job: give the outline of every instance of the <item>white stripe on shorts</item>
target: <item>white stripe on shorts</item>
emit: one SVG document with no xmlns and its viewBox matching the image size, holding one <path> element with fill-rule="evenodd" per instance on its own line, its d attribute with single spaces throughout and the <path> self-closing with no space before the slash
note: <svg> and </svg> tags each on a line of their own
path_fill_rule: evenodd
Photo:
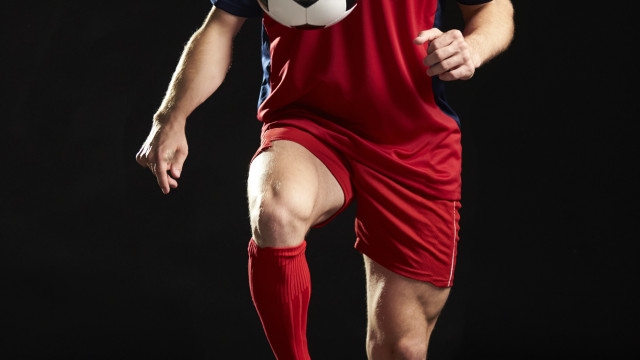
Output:
<svg viewBox="0 0 640 360">
<path fill-rule="evenodd" d="M 456 221 L 456 203 L 454 199 L 453 204 L 453 231 L 454 229 L 453 236 L 453 246 L 452 251 L 451 266 L 450 275 L 448 283 L 448 285 L 450 288 L 452 279 L 454 267 L 454 262 L 456 246 L 456 238 L 457 234 Z"/>
</svg>

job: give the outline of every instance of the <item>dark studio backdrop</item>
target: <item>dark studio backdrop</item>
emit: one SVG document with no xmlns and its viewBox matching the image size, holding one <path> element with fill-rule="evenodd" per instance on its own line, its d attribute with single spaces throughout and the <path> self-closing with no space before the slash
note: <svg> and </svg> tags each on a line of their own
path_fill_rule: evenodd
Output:
<svg viewBox="0 0 640 360">
<path fill-rule="evenodd" d="M 178 189 L 163 197 L 149 171 L 136 164 L 134 156 L 150 130 L 151 118 L 160 103 L 183 46 L 210 10 L 209 1 L 10 1 L 2 3 L 2 126 L 3 164 L 0 229 L 1 311 L 0 359 L 271 359 L 272 355 L 251 301 L 247 283 L 246 248 L 250 236 L 244 192 L 248 163 L 258 145 L 260 124 L 254 118 L 261 74 L 259 51 L 259 19 L 248 20 L 235 41 L 233 65 L 221 89 L 190 116 L 187 129 L 190 151 Z M 472 81 L 448 84 L 448 98 L 463 120 L 463 203 L 456 283 L 432 337 L 429 359 L 512 358 L 613 358 L 636 349 L 640 338 L 637 294 L 638 250 L 636 189 L 637 183 L 637 67 L 631 53 L 633 19 L 629 1 L 616 2 L 607 10 L 564 2 L 516 1 L 516 37 L 508 51 L 479 70 Z M 308 256 L 313 284 L 308 333 L 311 356 L 316 359 L 364 359 L 366 315 L 363 263 L 354 248 L 353 205 L 332 223 L 309 234 Z M 458 26 L 461 20 L 453 2 L 449 1 L 448 27 Z"/>
</svg>

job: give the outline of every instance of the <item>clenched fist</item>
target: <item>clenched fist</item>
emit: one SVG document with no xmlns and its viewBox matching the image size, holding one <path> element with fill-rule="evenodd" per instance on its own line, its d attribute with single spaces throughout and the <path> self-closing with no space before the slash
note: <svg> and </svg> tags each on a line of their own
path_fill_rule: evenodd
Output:
<svg viewBox="0 0 640 360">
<path fill-rule="evenodd" d="M 444 33 L 437 28 L 433 28 L 422 32 L 413 40 L 416 45 L 421 45 L 429 42 L 427 50 L 427 55 L 423 60 L 424 65 L 429 67 L 426 73 L 430 76 L 438 76 L 442 81 L 463 80 L 471 79 L 477 66 L 473 62 L 471 50 L 462 33 L 458 30 L 451 30 Z"/>
<path fill-rule="evenodd" d="M 164 194 L 168 194 L 171 188 L 177 188 L 178 184 L 177 180 L 180 176 L 184 162 L 188 154 L 188 147 L 185 133 L 184 122 L 161 121 L 155 118 L 152 128 L 146 140 L 136 155 L 136 160 L 141 166 L 149 168 L 156 177 L 159 185 Z"/>
</svg>

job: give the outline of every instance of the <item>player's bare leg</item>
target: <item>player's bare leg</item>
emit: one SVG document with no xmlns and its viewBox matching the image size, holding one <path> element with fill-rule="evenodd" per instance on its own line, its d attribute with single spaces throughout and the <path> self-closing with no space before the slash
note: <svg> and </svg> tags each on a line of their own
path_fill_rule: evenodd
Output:
<svg viewBox="0 0 640 360">
<path fill-rule="evenodd" d="M 251 226 L 253 238 L 259 247 L 288 247 L 300 245 L 310 227 L 327 219 L 340 209 L 344 201 L 344 196 L 340 185 L 324 164 L 303 146 L 291 141 L 282 140 L 273 142 L 271 147 L 257 156 L 251 164 L 248 180 L 248 196 Z"/>
<path fill-rule="evenodd" d="M 327 219 L 342 207 L 345 198 L 340 185 L 323 163 L 304 147 L 296 143 L 282 140 L 273 142 L 272 147 L 257 156 L 250 167 L 248 183 L 248 194 L 250 217 L 253 238 L 249 245 L 249 280 L 252 297 L 270 344 L 277 358 L 283 360 L 309 360 L 306 335 L 306 321 L 311 288 L 309 272 L 304 252 L 306 245 L 304 238 L 310 227 Z"/>
<path fill-rule="evenodd" d="M 369 360 L 401 360 L 426 359 L 429 338 L 439 315 L 447 299 L 450 288 L 440 288 L 428 283 L 407 278 L 392 272 L 365 256 L 364 255 L 367 283 L 367 307 L 368 318 L 367 351 Z"/>
</svg>

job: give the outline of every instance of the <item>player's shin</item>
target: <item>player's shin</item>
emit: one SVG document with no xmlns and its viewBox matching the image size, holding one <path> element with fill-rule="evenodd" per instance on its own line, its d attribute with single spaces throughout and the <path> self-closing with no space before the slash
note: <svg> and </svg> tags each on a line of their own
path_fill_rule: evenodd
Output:
<svg viewBox="0 0 640 360">
<path fill-rule="evenodd" d="M 261 320 L 267 337 L 272 349 L 278 360 L 305 360 L 310 359 L 308 352 L 306 335 L 307 315 L 311 289 L 309 270 L 305 255 L 306 242 L 302 242 L 299 246 L 283 248 L 258 247 L 252 238 L 249 244 L 249 279 L 251 295 Z"/>
</svg>

